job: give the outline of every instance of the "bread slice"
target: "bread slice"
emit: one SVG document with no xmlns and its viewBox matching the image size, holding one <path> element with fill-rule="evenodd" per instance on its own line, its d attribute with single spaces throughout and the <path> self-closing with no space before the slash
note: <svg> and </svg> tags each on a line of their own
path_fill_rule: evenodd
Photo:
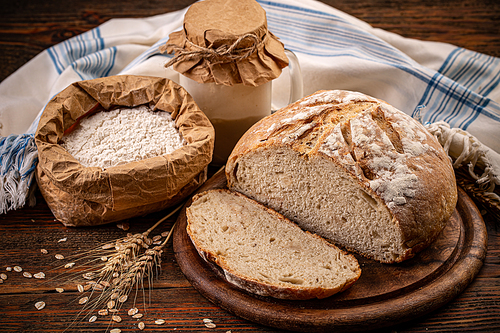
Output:
<svg viewBox="0 0 500 333">
<path fill-rule="evenodd" d="M 304 229 L 320 235 L 343 247 L 384 263 L 400 262 L 413 256 L 434 241 L 446 224 L 456 206 L 457 192 L 453 168 L 448 157 L 436 139 L 419 122 L 384 102 L 360 93 L 345 91 L 319 91 L 263 119 L 249 129 L 236 145 L 226 164 L 226 174 L 229 189 L 238 191 L 275 210 L 297 223 Z"/>
<path fill-rule="evenodd" d="M 187 232 L 200 255 L 206 260 L 214 263 L 220 267 L 227 281 L 251 293 L 283 299 L 298 300 L 329 297 L 348 288 L 359 278 L 361 271 L 355 257 L 346 253 L 318 236 L 302 230 L 295 224 L 276 212 L 271 210 L 239 193 L 221 189 L 204 192 L 193 197 L 192 204 L 186 209 L 187 219 Z"/>
</svg>

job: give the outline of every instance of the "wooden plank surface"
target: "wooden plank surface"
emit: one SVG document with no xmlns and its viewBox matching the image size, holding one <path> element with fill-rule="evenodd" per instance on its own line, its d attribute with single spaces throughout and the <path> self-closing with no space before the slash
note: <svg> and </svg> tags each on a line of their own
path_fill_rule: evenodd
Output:
<svg viewBox="0 0 500 333">
<path fill-rule="evenodd" d="M 173 237 L 173 246 L 175 255 L 180 268 L 195 288 L 204 296 L 232 313 L 255 322 L 273 327 L 305 332 L 349 332 L 374 328 L 385 328 L 396 323 L 403 323 L 413 316 L 418 317 L 437 309 L 458 295 L 475 277 L 479 271 L 486 253 L 487 237 L 485 225 L 476 207 L 463 190 L 459 189 L 457 206 L 455 211 L 437 240 L 426 249 L 410 260 L 394 265 L 384 264 L 355 255 L 359 262 L 362 272 L 361 276 L 351 288 L 339 294 L 323 299 L 315 299 L 304 301 L 289 301 L 256 296 L 241 290 L 226 281 L 224 274 L 214 263 L 208 263 L 199 256 L 186 231 L 187 221 L 185 210 L 181 211 Z M 225 174 L 219 171 L 199 189 L 199 192 L 214 189 L 227 188 Z M 189 200 L 185 206 L 191 205 Z"/>
<path fill-rule="evenodd" d="M 0 285 L 0 332 L 61 332 L 68 328 L 81 308 L 77 303 L 79 295 L 74 284 L 68 284 L 64 293 L 58 294 L 53 288 L 64 284 L 64 279 L 48 280 L 63 269 L 50 271 L 61 264 L 52 256 L 58 252 L 66 256 L 91 249 L 100 243 L 122 237 L 127 234 L 114 224 L 93 228 L 67 228 L 56 221 L 38 193 L 36 206 L 0 215 L 0 272 L 8 274 L 8 279 Z M 2 2 L 0 13 L 0 82 L 46 48 L 95 27 L 112 18 L 119 17 L 145 17 L 183 8 L 195 1 L 189 0 L 160 1 L 155 0 L 139 2 L 130 0 L 114 1 L 101 0 L 47 1 L 20 0 Z M 446 42 L 495 56 L 500 56 L 500 2 L 488 0 L 410 0 L 406 1 L 388 0 L 360 0 L 356 1 L 326 0 L 324 2 L 375 26 L 407 37 Z M 214 331 L 227 332 L 281 332 L 234 316 L 209 302 L 192 287 L 179 269 L 170 245 L 163 255 L 162 270 L 150 298 L 146 297 L 148 311 L 142 320 L 146 323 L 147 331 L 174 330 L 180 332 Z M 500 330 L 500 222 L 487 213 L 484 217 L 488 235 L 488 252 L 478 276 L 460 295 L 443 307 L 427 315 L 379 332 L 494 332 Z M 131 220 L 129 232 L 142 232 L 167 213 L 162 212 Z M 93 323 L 79 322 L 68 331 L 89 332 L 102 332 L 108 328 L 109 316 Z M 19 265 L 31 273 L 44 272 L 48 275 L 45 281 L 22 277 L 20 273 L 6 271 L 6 266 Z M 127 331 L 137 331 L 137 321 L 123 314 L 123 322 L 113 325 Z M 175 215 L 159 227 L 158 232 L 168 231 L 175 221 Z M 205 328 L 202 318 L 211 318 L 218 327 L 214 329 Z M 34 303 L 42 300 L 48 304 L 42 311 L 35 310 Z M 160 317 L 167 321 L 162 325 L 156 325 L 152 322 Z M 49 251 L 46 256 L 39 252 L 43 247 Z M 66 243 L 57 241 L 67 237 Z"/>
</svg>

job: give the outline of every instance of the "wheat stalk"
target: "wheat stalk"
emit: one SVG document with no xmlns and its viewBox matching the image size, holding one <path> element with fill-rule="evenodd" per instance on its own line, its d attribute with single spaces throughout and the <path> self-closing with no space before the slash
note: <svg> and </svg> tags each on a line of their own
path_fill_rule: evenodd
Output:
<svg viewBox="0 0 500 333">
<path fill-rule="evenodd" d="M 90 317 L 94 311 L 115 314 L 110 318 L 109 326 L 113 321 L 122 321 L 117 314 L 129 297 L 131 292 L 135 289 L 134 308 L 140 289 L 145 296 L 145 279 L 147 279 L 147 286 L 150 292 L 153 285 L 153 279 L 158 276 L 161 268 L 161 257 L 164 248 L 168 243 L 176 224 L 174 224 L 165 238 L 160 244 L 151 248 L 153 241 L 149 236 L 153 230 L 179 210 L 183 206 L 181 204 L 143 233 L 129 234 L 125 237 L 102 245 L 82 254 L 68 257 L 72 262 L 69 272 L 70 281 L 74 281 L 78 278 L 84 278 L 88 282 L 77 285 L 82 294 L 78 301 L 83 307 L 71 324 L 66 330 L 70 329 L 84 313 L 83 319 L 89 318 L 93 321 L 95 316 Z M 146 309 L 146 302 L 144 297 L 144 309 Z M 81 260 L 85 263 L 77 265 Z M 162 238 L 158 234 L 155 238 Z"/>
</svg>

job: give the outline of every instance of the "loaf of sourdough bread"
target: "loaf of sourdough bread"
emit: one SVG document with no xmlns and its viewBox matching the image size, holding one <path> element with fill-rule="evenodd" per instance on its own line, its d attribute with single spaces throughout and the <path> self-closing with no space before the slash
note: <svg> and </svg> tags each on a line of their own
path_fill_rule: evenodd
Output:
<svg viewBox="0 0 500 333">
<path fill-rule="evenodd" d="M 413 256 L 436 239 L 453 212 L 458 198 L 454 173 L 451 162 L 439 143 L 420 123 L 385 102 L 360 93 L 345 91 L 320 91 L 292 104 L 261 120 L 248 130 L 235 147 L 226 164 L 226 174 L 229 189 L 238 191 L 279 212 L 305 229 L 324 237 L 345 248 L 384 263 L 400 262 Z"/>
<path fill-rule="evenodd" d="M 345 253 L 337 247 L 318 236 L 302 230 L 297 225 L 276 212 L 239 193 L 220 189 L 203 192 L 194 197 L 191 205 L 186 209 L 187 223 L 187 232 L 199 254 L 207 261 L 216 264 L 223 273 L 227 281 L 249 292 L 259 295 L 291 300 L 319 298 L 324 298 L 347 289 L 358 279 L 361 273 L 358 263 L 354 256 Z"/>
</svg>

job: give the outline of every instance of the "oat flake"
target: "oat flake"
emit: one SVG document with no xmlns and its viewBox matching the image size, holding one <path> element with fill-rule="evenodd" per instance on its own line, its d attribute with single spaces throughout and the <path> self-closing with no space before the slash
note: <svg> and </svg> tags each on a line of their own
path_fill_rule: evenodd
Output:
<svg viewBox="0 0 500 333">
<path fill-rule="evenodd" d="M 85 296 L 85 297 L 80 298 L 79 300 L 79 304 L 83 304 L 87 303 L 87 302 L 89 298 Z"/>
<path fill-rule="evenodd" d="M 12 267 L 6 267 L 6 271 L 10 272 L 11 270 L 12 272 Z"/>
<path fill-rule="evenodd" d="M 68 263 L 63 267 L 66 268 L 71 268 L 76 264 L 73 262 L 69 263 Z"/>
<path fill-rule="evenodd" d="M 134 315 L 133 314 L 132 318 L 137 319 L 139 319 L 143 317 L 143 314 L 142 313 L 138 313 Z"/>
<path fill-rule="evenodd" d="M 64 289 L 62 288 L 55 288 L 55 290 L 59 293 L 65 292 L 64 291 Z"/>
<path fill-rule="evenodd" d="M 141 330 L 142 330 L 146 327 L 145 326 L 144 322 L 139 322 L 138 324 L 138 328 Z"/>
<path fill-rule="evenodd" d="M 117 300 L 122 303 L 127 302 L 125 301 L 129 298 L 128 297 L 127 295 L 123 295 Z"/>
<path fill-rule="evenodd" d="M 95 322 L 97 320 L 97 316 L 93 315 L 95 316 L 93 316 L 89 318 L 89 322 Z"/>
<path fill-rule="evenodd" d="M 26 271 L 24 273 L 23 271 L 23 276 L 27 278 L 32 278 L 32 274 Z"/>
<path fill-rule="evenodd" d="M 102 316 L 104 316 L 108 315 L 108 310 L 106 309 L 102 309 L 98 311 L 98 314 Z"/>
<path fill-rule="evenodd" d="M 2 273 L 1 272 L 0 277 L 2 280 L 7 280 L 8 276 L 6 275 L 8 274 Z"/>
<path fill-rule="evenodd" d="M 65 242 L 67 241 L 67 237 L 65 238 L 60 239 L 59 238 L 58 243 Z"/>
<path fill-rule="evenodd" d="M 112 330 L 111 328 L 110 333 L 121 333 L 121 329 L 117 328 L 113 329 Z"/>
<path fill-rule="evenodd" d="M 128 310 L 128 315 L 131 316 L 132 316 L 138 313 L 139 309 L 138 311 L 138 308 L 132 308 Z"/>
<path fill-rule="evenodd" d="M 205 326 L 208 328 L 215 328 L 216 326 L 217 325 L 211 322 L 207 322 L 206 324 L 205 322 Z"/>
<path fill-rule="evenodd" d="M 64 259 L 64 256 L 61 254 L 56 254 L 55 257 L 56 259 L 60 260 Z"/>
<path fill-rule="evenodd" d="M 155 324 L 160 325 L 164 324 L 165 322 L 165 320 L 161 319 L 157 319 L 156 321 L 155 319 Z"/>
<path fill-rule="evenodd" d="M 78 283 L 77 288 L 80 293 L 83 292 L 84 292 L 84 288 L 80 283 L 79 285 Z"/>
<path fill-rule="evenodd" d="M 35 308 L 38 310 L 42 310 L 45 306 L 46 305 L 45 302 L 41 301 L 40 301 L 36 303 L 35 304 Z"/>
<path fill-rule="evenodd" d="M 42 249 L 40 250 L 42 254 L 48 254 L 48 251 L 46 249 Z"/>
<path fill-rule="evenodd" d="M 22 267 L 18 266 L 14 266 L 14 271 L 17 272 L 22 272 L 23 268 L 22 270 Z"/>
<path fill-rule="evenodd" d="M 45 273 L 41 272 L 37 273 L 32 276 L 37 279 L 44 279 L 45 277 Z"/>
<path fill-rule="evenodd" d="M 122 318 L 121 317 L 117 315 L 113 315 L 112 318 L 113 321 L 117 322 L 121 322 L 122 320 Z"/>
</svg>

